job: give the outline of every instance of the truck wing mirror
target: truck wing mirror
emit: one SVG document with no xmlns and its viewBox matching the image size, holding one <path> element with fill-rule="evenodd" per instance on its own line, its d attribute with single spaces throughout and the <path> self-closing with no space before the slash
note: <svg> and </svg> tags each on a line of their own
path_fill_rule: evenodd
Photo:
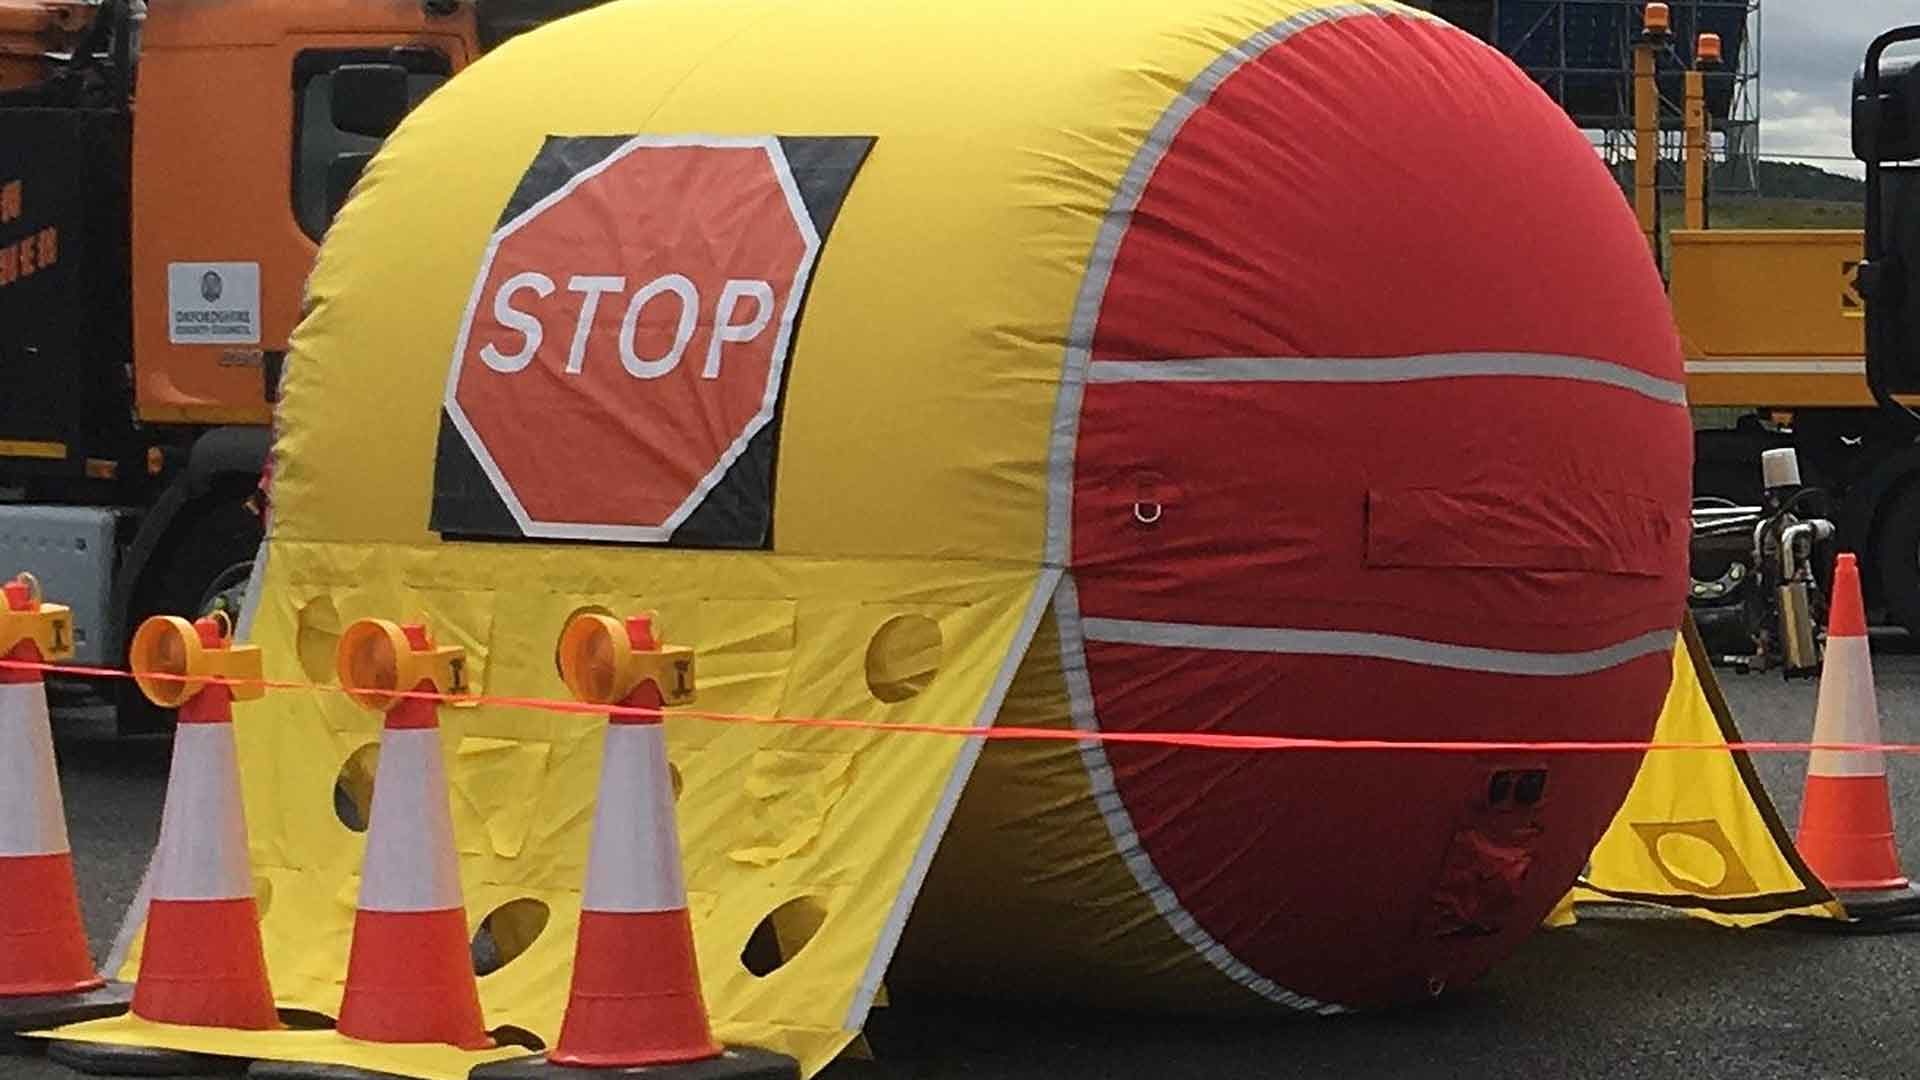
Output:
<svg viewBox="0 0 1920 1080">
<path fill-rule="evenodd" d="M 1920 58 L 1907 57 L 1880 63 L 1877 92 L 1869 95 L 1865 88 L 1866 76 L 1864 69 L 1855 75 L 1852 114 L 1852 142 L 1854 155 L 1862 161 L 1893 162 L 1920 158 Z"/>
<path fill-rule="evenodd" d="M 353 134 L 383 139 L 395 129 L 409 110 L 410 100 L 407 69 L 399 64 L 387 63 L 342 64 L 331 74 L 331 112 L 334 125 L 341 130 Z"/>
</svg>

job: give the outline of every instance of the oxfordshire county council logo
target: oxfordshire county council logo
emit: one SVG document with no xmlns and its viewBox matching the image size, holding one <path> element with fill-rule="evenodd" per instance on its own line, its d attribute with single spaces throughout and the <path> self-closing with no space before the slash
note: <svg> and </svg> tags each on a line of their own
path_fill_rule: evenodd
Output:
<svg viewBox="0 0 1920 1080">
<path fill-rule="evenodd" d="M 203 275 L 200 285 L 200 292 L 204 300 L 210 304 L 218 301 L 223 293 L 223 282 L 219 273 L 209 270 Z"/>
</svg>

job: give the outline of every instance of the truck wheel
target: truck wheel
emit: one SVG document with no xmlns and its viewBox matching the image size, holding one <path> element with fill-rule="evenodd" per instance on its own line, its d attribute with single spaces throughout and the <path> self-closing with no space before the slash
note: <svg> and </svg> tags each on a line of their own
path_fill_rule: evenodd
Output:
<svg viewBox="0 0 1920 1080">
<path fill-rule="evenodd" d="M 1908 486 L 1894 500 L 1881 524 L 1873 552 L 1882 601 L 1894 619 L 1914 634 L 1920 637 L 1920 482 Z"/>
<path fill-rule="evenodd" d="M 211 502 L 184 524 L 158 553 L 137 590 L 128 635 L 146 618 L 162 614 L 193 618 L 225 608 L 236 620 L 263 533 L 261 523 L 240 495 Z M 165 730 L 172 725 L 172 711 L 153 706 L 129 679 L 122 685 L 119 729 L 128 733 Z"/>
</svg>

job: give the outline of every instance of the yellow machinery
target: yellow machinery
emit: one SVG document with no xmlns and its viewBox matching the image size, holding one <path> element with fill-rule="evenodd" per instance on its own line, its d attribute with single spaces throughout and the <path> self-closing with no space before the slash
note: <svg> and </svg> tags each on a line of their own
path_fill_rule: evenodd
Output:
<svg viewBox="0 0 1920 1080">
<path fill-rule="evenodd" d="M 1913 445 L 1920 427 L 1908 413 L 1878 408 L 1867 377 L 1866 302 L 1855 280 L 1865 255 L 1861 230 L 1732 230 L 1707 228 L 1706 165 L 1708 142 L 1699 65 L 1718 59 L 1718 41 L 1702 41 L 1694 52 L 1700 61 L 1685 76 L 1686 227 L 1669 234 L 1667 268 L 1673 311 L 1685 356 L 1688 398 L 1695 411 L 1695 497 L 1745 506 L 1762 501 L 1760 456 L 1769 449 L 1794 448 L 1807 485 L 1831 497 L 1823 512 L 1834 520 L 1839 548 L 1861 553 L 1870 600 L 1909 629 L 1920 629 L 1920 453 Z M 1739 585 L 1760 569 L 1743 549 L 1705 556 L 1696 545 L 1694 598 L 1703 628 L 1713 622 L 1701 600 L 1732 610 L 1742 605 Z M 1639 146 L 1653 149 L 1659 141 L 1652 58 L 1665 39 L 1665 5 L 1649 3 L 1645 37 L 1637 48 Z M 1656 153 L 1637 153 L 1635 208 L 1657 256 L 1660 250 L 1654 169 Z M 1887 97 L 1905 101 L 1920 85 L 1908 62 L 1884 66 Z"/>
<path fill-rule="evenodd" d="M 1689 402 L 1695 407 L 1762 409 L 1775 414 L 1810 407 L 1869 407 L 1876 404 L 1864 381 L 1864 306 L 1852 279 L 1862 259 L 1862 233 L 1857 230 L 1708 230 L 1706 188 L 1708 141 L 1702 66 L 1718 63 L 1721 48 L 1716 35 L 1702 34 L 1694 52 L 1698 60 L 1683 74 L 1684 228 L 1671 232 L 1668 264 L 1670 294 L 1687 362 Z M 1658 136 L 1653 54 L 1665 35 L 1665 4 L 1648 4 L 1645 34 L 1636 52 L 1636 137 L 1641 146 L 1655 146 Z M 1636 154 L 1635 209 L 1651 245 L 1659 252 L 1655 154 Z"/>
<path fill-rule="evenodd" d="M 1857 230 L 1684 230 L 1671 233 L 1670 292 L 1685 354 L 1689 401 L 1698 407 L 1758 407 L 1780 410 L 1815 408 L 1873 409 L 1875 404 L 1865 382 L 1862 305 L 1851 278 L 1862 257 L 1862 233 Z"/>
</svg>

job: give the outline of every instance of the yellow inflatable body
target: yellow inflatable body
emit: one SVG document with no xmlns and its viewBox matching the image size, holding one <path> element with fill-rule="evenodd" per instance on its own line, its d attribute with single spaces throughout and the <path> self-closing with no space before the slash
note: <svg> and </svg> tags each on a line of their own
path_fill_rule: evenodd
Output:
<svg viewBox="0 0 1920 1080">
<path fill-rule="evenodd" d="M 243 707 L 236 724 L 271 978 L 282 1006 L 335 1016 L 353 921 L 374 718 L 328 687 L 341 628 L 364 616 L 419 621 L 466 652 L 476 694 L 564 700 L 554 643 L 574 612 L 655 610 L 665 640 L 698 650 L 699 710 L 667 721 L 698 961 L 718 1035 L 791 1053 L 812 1073 L 854 1040 L 889 980 L 1162 1008 L 1338 1010 L 1421 997 L 1474 978 L 1539 923 L 1573 881 L 1634 780 L 1632 756 L 1234 751 L 1150 743 L 989 740 L 939 731 L 1005 726 L 1099 733 L 1466 739 L 1648 738 L 1668 687 L 1684 579 L 1689 430 L 1666 303 L 1629 213 L 1584 140 L 1520 72 L 1464 32 L 1397 4 L 1280 0 L 923 3 L 918 0 L 621 0 L 514 40 L 432 94 L 375 157 L 323 247 L 284 378 L 263 585 L 250 628 L 273 680 L 317 685 Z M 565 1002 L 604 724 L 583 716 L 497 702 L 442 713 L 467 915 L 509 958 L 478 982 L 488 1024 L 554 1040 Z M 334 1034 L 181 1031 L 123 1019 L 65 1034 L 452 1077 L 488 1054 L 355 1043 Z"/>
</svg>

